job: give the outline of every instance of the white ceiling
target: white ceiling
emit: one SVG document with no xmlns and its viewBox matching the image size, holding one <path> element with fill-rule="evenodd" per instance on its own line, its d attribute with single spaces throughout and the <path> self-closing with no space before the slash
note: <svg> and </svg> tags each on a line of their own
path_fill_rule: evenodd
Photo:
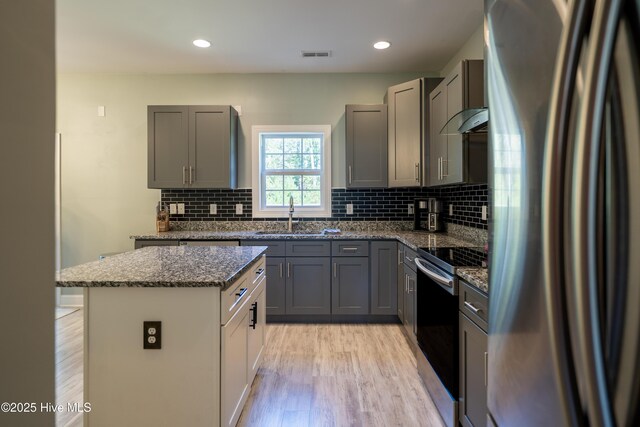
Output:
<svg viewBox="0 0 640 427">
<path fill-rule="evenodd" d="M 57 64 L 60 72 L 214 73 L 300 72 L 439 72 L 482 22 L 483 0 L 57 0 Z M 331 58 L 301 58 L 301 50 L 332 50 Z M 371 45 L 377 40 L 389 40 L 393 45 L 385 51 L 374 50 Z M 197 49 L 191 43 L 197 37 L 213 42 L 209 49 Z"/>
</svg>

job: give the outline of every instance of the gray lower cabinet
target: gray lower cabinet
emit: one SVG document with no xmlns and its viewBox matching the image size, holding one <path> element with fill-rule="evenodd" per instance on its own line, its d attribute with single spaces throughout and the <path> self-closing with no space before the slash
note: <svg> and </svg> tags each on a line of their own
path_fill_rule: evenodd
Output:
<svg viewBox="0 0 640 427">
<path fill-rule="evenodd" d="M 287 257 L 286 262 L 286 314 L 317 315 L 327 315 L 331 313 L 331 269 L 329 257 Z"/>
<path fill-rule="evenodd" d="M 487 334 L 463 314 L 459 312 L 460 320 L 460 385 L 459 408 L 459 420 L 463 427 L 475 427 L 486 426 L 487 420 L 487 380 L 486 363 L 488 339 Z"/>
<path fill-rule="evenodd" d="M 332 295 L 331 314 L 369 314 L 369 258 L 365 257 L 332 257 L 332 282 L 331 289 Z"/>
<path fill-rule="evenodd" d="M 487 377 L 488 339 L 486 330 L 489 306 L 489 300 L 487 295 L 460 279 L 459 284 L 459 306 L 460 334 L 459 343 L 460 353 L 459 364 L 460 368 L 459 407 L 459 419 L 462 426 L 467 427 L 478 427 L 487 425 Z"/>
<path fill-rule="evenodd" d="M 140 249 L 145 247 L 156 246 L 178 246 L 180 241 L 176 240 L 170 240 L 166 239 L 158 240 L 140 240 L 136 239 L 134 245 L 134 249 Z"/>
<path fill-rule="evenodd" d="M 387 187 L 388 180 L 387 119 L 387 105 L 346 105 L 345 111 L 346 133 L 346 188 L 354 188 Z"/>
<path fill-rule="evenodd" d="M 372 241 L 370 248 L 371 271 L 370 282 L 371 304 L 370 313 L 376 315 L 395 315 L 397 312 L 397 276 L 398 272 L 397 263 L 397 243 L 388 241 Z"/>
<path fill-rule="evenodd" d="M 285 307 L 286 303 L 286 280 L 285 276 L 286 258 L 282 257 L 272 257 L 267 255 L 266 262 L 266 273 L 267 277 L 266 292 L 266 314 L 271 315 L 282 315 L 286 313 Z"/>
<path fill-rule="evenodd" d="M 148 187 L 164 189 L 181 188 L 236 188 L 237 182 L 237 112 L 232 106 L 148 106 Z"/>
</svg>

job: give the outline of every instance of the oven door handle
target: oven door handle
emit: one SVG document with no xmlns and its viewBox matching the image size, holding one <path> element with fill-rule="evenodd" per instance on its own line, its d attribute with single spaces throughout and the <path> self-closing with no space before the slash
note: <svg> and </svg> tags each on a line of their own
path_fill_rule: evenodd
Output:
<svg viewBox="0 0 640 427">
<path fill-rule="evenodd" d="M 414 261 L 419 270 L 435 281 L 439 284 L 453 289 L 454 285 L 453 280 L 447 277 L 441 276 L 427 268 L 422 262 L 421 258 L 415 257 Z"/>
</svg>

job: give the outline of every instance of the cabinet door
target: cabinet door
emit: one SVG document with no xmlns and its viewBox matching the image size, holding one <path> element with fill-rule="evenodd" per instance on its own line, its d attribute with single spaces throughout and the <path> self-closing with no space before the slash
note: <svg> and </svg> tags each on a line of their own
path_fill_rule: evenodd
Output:
<svg viewBox="0 0 640 427">
<path fill-rule="evenodd" d="M 421 136 L 421 101 L 422 97 L 421 90 L 421 79 L 390 87 L 387 94 L 389 116 L 388 123 L 389 187 L 411 187 L 420 186 Z"/>
<path fill-rule="evenodd" d="M 236 112 L 231 106 L 189 106 L 189 165 L 187 180 L 190 188 L 236 188 L 236 183 Z"/>
<path fill-rule="evenodd" d="M 346 128 L 346 188 L 355 188 L 387 187 L 388 179 L 388 151 L 387 140 L 388 136 L 387 121 L 387 105 L 347 105 L 345 114 Z"/>
<path fill-rule="evenodd" d="M 392 315 L 397 313 L 397 242 L 371 242 L 371 314 L 388 315 Z"/>
<path fill-rule="evenodd" d="M 415 302 L 415 294 L 417 275 L 406 263 L 404 266 L 404 271 L 406 283 L 406 288 L 404 296 L 404 317 L 405 315 L 404 324 L 406 329 L 410 336 L 415 339 L 416 333 L 415 315 L 416 311 Z"/>
<path fill-rule="evenodd" d="M 369 314 L 369 257 L 335 257 L 332 259 L 333 265 L 332 290 L 332 301 L 331 312 L 334 314 Z"/>
<path fill-rule="evenodd" d="M 429 186 L 441 185 L 443 182 L 443 160 L 446 160 L 447 152 L 447 136 L 439 133 L 446 122 L 446 111 L 447 107 L 446 92 L 446 81 L 442 81 L 430 95 L 430 145 L 429 149 L 430 153 L 429 182 Z"/>
<path fill-rule="evenodd" d="M 331 270 L 329 257 L 294 257 L 286 259 L 286 314 L 331 314 Z"/>
<path fill-rule="evenodd" d="M 156 188 L 165 189 L 185 187 L 187 183 L 188 161 L 188 106 L 148 106 L 148 188 Z"/>
<path fill-rule="evenodd" d="M 446 135 L 446 142 L 447 152 L 445 157 L 444 172 L 445 170 L 443 183 L 448 184 L 459 183 L 464 182 L 463 169 L 463 163 L 464 159 L 463 154 L 463 135 L 459 134 Z M 465 108 L 464 95 L 465 86 L 464 81 L 465 77 L 464 72 L 463 61 L 445 78 L 446 88 L 446 122 Z"/>
<path fill-rule="evenodd" d="M 398 243 L 397 266 L 397 312 L 399 320 L 404 324 L 404 295 L 406 287 L 405 277 L 404 270 L 404 245 Z"/>
<path fill-rule="evenodd" d="M 267 286 L 266 289 L 266 310 L 268 315 L 280 315 L 285 314 L 285 307 L 286 301 L 285 297 L 286 293 L 285 266 L 285 257 L 273 257 L 267 256 L 266 263 Z"/>
<path fill-rule="evenodd" d="M 475 427 L 486 426 L 487 418 L 487 345 L 487 334 L 460 312 L 460 384 L 459 415 L 460 423 L 466 427 Z"/>
<path fill-rule="evenodd" d="M 246 304 L 222 328 L 221 387 L 221 425 L 227 427 L 235 426 L 249 393 L 248 372 L 248 344 L 249 304 Z"/>
<path fill-rule="evenodd" d="M 250 388 L 264 357 L 264 351 L 266 343 L 266 315 L 265 311 L 266 305 L 266 292 L 265 287 L 266 281 L 264 278 L 253 292 L 252 297 L 249 302 L 251 304 L 248 325 L 248 342 L 247 347 L 248 354 L 247 358 L 248 384 Z"/>
</svg>

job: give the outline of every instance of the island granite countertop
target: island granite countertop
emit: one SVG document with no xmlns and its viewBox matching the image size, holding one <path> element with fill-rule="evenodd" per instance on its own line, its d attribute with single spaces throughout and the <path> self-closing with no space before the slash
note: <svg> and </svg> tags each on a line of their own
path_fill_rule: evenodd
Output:
<svg viewBox="0 0 640 427">
<path fill-rule="evenodd" d="M 461 268 L 458 268 L 456 272 L 458 276 L 464 280 L 471 285 L 477 288 L 483 292 L 488 294 L 489 291 L 488 286 L 488 272 L 487 268 L 471 267 L 465 267 Z"/>
<path fill-rule="evenodd" d="M 165 239 L 172 240 L 314 240 L 318 239 L 341 240 L 396 240 L 414 250 L 420 247 L 474 247 L 481 246 L 447 233 L 432 233 L 424 231 L 344 231 L 339 234 L 299 233 L 287 234 L 279 233 L 269 234 L 265 232 L 247 231 L 171 231 L 136 235 L 129 236 L 131 239 L 144 240 L 161 240 Z"/>
<path fill-rule="evenodd" d="M 119 254 L 99 260 L 64 269 L 56 277 L 57 287 L 221 287 L 225 290 L 255 263 L 267 250 L 267 246 L 204 247 L 168 246 L 166 247 L 149 247 Z"/>
</svg>

